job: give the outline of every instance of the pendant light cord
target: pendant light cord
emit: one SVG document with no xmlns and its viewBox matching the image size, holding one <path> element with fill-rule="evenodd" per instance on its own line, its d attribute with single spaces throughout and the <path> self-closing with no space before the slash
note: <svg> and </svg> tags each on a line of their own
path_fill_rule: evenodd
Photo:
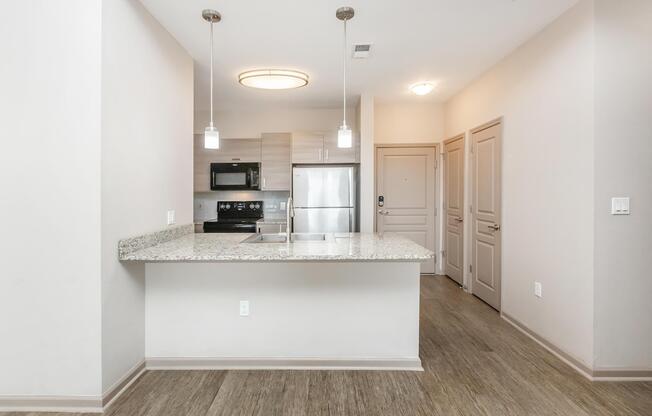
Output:
<svg viewBox="0 0 652 416">
<path fill-rule="evenodd" d="M 343 107 L 343 126 L 346 126 L 346 75 L 347 41 L 347 20 L 349 19 L 344 19 L 344 28 L 343 51 Z"/>
<path fill-rule="evenodd" d="M 213 52 L 213 23 L 211 20 L 210 25 L 210 38 L 211 36 L 210 43 L 210 127 L 212 128 L 214 127 L 213 118 L 213 91 L 214 87 L 213 74 L 213 65 L 214 67 L 213 57 L 214 53 Z"/>
</svg>

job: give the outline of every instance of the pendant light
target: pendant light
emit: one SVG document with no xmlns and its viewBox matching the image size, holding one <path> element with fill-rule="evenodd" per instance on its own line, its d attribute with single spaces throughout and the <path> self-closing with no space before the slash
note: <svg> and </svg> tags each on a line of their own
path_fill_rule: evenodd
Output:
<svg viewBox="0 0 652 416">
<path fill-rule="evenodd" d="M 338 141 L 337 143 L 339 148 L 352 148 L 352 132 L 346 123 L 346 72 L 347 50 L 347 33 L 346 29 L 347 25 L 347 21 L 354 17 L 354 9 L 351 7 L 342 7 L 337 9 L 336 16 L 339 20 L 343 21 L 344 29 L 343 60 L 343 121 L 338 131 Z"/>
<path fill-rule="evenodd" d="M 210 125 L 205 129 L 204 140 L 204 147 L 207 149 L 219 149 L 220 145 L 219 132 L 214 126 L 213 117 L 213 95 L 214 85 L 213 68 L 214 64 L 213 53 L 213 24 L 221 21 L 221 15 L 216 10 L 206 9 L 202 13 L 203 19 L 210 23 Z"/>
</svg>

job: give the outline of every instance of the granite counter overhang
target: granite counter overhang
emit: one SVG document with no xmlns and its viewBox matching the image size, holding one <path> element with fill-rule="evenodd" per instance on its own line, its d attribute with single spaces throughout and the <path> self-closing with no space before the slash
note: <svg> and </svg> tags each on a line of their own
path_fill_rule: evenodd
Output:
<svg viewBox="0 0 652 416">
<path fill-rule="evenodd" d="M 121 241 L 119 245 L 119 260 L 124 261 L 151 262 L 332 262 L 422 262 L 434 258 L 434 253 L 404 237 L 390 232 L 382 235 L 371 233 L 333 234 L 325 241 L 305 241 L 289 243 L 240 243 L 252 234 L 197 234 L 187 231 L 193 229 L 191 225 L 164 231 L 165 234 L 156 233 Z"/>
</svg>

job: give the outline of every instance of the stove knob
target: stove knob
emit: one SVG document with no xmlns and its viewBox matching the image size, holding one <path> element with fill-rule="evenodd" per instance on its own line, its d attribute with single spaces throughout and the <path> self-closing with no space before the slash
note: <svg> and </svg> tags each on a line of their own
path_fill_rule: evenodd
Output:
<svg viewBox="0 0 652 416">
<path fill-rule="evenodd" d="M 254 204 L 250 204 L 249 207 L 250 209 L 254 209 Z M 257 209 L 257 206 L 256 207 Z"/>
<path fill-rule="evenodd" d="M 226 204 L 225 208 L 228 209 L 232 208 L 231 207 L 231 205 L 230 204 Z"/>
<path fill-rule="evenodd" d="M 224 209 L 225 207 L 225 205 L 224 204 L 220 204 L 219 207 L 220 209 Z"/>
<path fill-rule="evenodd" d="M 255 204 L 255 208 L 258 209 L 260 209 L 261 205 L 260 207 L 260 204 Z"/>
</svg>

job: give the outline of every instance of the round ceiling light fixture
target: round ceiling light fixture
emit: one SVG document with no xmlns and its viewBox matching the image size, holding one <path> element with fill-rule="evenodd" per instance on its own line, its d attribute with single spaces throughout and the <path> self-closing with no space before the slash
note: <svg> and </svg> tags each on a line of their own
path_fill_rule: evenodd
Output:
<svg viewBox="0 0 652 416">
<path fill-rule="evenodd" d="M 238 75 L 238 79 L 239 83 L 245 86 L 253 88 L 274 90 L 293 89 L 303 87 L 307 85 L 309 79 L 308 75 L 300 71 L 271 69 L 248 70 Z"/>
<path fill-rule="evenodd" d="M 435 85 L 429 82 L 420 82 L 410 86 L 409 89 L 415 94 L 420 96 L 428 94 L 433 91 Z"/>
</svg>

